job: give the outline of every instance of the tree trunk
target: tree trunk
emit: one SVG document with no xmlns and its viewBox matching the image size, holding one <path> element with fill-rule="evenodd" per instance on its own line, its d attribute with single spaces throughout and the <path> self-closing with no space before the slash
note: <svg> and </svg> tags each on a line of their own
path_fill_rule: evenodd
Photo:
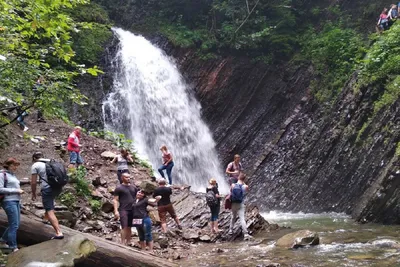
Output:
<svg viewBox="0 0 400 267">
<path fill-rule="evenodd" d="M 178 266 L 166 260 L 156 257 L 144 252 L 105 240 L 99 237 L 84 233 L 62 226 L 61 227 L 65 238 L 71 237 L 75 235 L 81 235 L 87 238 L 95 244 L 96 251 L 91 253 L 88 258 L 78 265 L 77 266 L 93 267 L 128 266 L 136 267 L 143 266 L 155 267 L 160 266 Z M 31 245 L 46 241 L 47 241 L 54 235 L 54 231 L 52 227 L 43 223 L 39 220 L 31 218 L 29 216 L 21 214 L 21 223 L 17 235 L 18 239 L 18 243 L 25 245 Z M 0 229 L 3 233 L 8 224 L 7 217 L 2 211 L 0 214 Z M 34 260 L 41 260 L 39 259 L 31 259 Z"/>
</svg>

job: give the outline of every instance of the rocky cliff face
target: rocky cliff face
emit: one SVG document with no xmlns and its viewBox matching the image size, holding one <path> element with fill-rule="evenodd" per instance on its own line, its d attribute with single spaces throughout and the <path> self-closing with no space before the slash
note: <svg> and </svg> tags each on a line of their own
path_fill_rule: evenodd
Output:
<svg viewBox="0 0 400 267">
<path fill-rule="evenodd" d="M 372 103 L 381 93 L 380 88 L 364 88 L 355 94 L 354 85 L 357 79 L 356 73 L 345 87 L 337 101 L 329 108 L 320 106 L 308 92 L 309 81 L 312 76 L 312 67 L 287 65 L 270 67 L 260 64 L 252 63 L 250 59 L 230 57 L 205 61 L 198 60 L 193 52 L 179 49 L 164 45 L 165 50 L 177 59 L 181 69 L 202 104 L 204 117 L 214 134 L 221 160 L 225 163 L 229 162 L 234 154 L 238 153 L 242 155 L 244 168 L 250 176 L 251 195 L 249 201 L 259 203 L 263 210 L 279 210 L 295 212 L 325 212 L 330 211 L 351 213 L 360 220 L 399 223 L 400 208 L 397 204 L 400 194 L 396 184 L 400 174 L 398 157 L 396 147 L 400 137 L 399 128 L 399 100 L 391 108 L 372 116 Z"/>
</svg>

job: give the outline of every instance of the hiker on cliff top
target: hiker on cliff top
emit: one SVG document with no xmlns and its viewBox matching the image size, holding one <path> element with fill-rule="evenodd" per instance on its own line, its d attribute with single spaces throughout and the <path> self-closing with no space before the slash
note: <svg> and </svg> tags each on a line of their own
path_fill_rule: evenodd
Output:
<svg viewBox="0 0 400 267">
<path fill-rule="evenodd" d="M 18 251 L 17 242 L 17 231 L 20 225 L 20 204 L 21 196 L 24 192 L 20 187 L 20 182 L 18 178 L 14 174 L 16 170 L 20 164 L 15 158 L 9 158 L 4 162 L 3 167 L 4 168 L 0 173 L 0 193 L 3 197 L 1 205 L 5 212 L 7 216 L 8 226 L 5 230 L 0 240 L 1 248 L 10 248 L 13 252 Z"/>
<path fill-rule="evenodd" d="M 124 173 L 121 175 L 122 183 L 114 190 L 114 198 L 113 202 L 114 206 L 114 215 L 116 220 L 120 219 L 121 227 L 121 243 L 127 245 L 131 244 L 131 231 L 133 216 L 132 206 L 135 202 L 136 196 L 138 190 L 135 186 L 130 184 L 130 178 L 131 178 L 129 173 Z"/>
<path fill-rule="evenodd" d="M 209 179 L 209 184 L 206 190 L 206 198 L 207 204 L 210 208 L 211 214 L 210 222 L 211 232 L 213 233 L 217 233 L 219 232 L 218 225 L 218 221 L 220 209 L 220 197 L 218 188 L 218 184 L 214 178 Z"/>
<path fill-rule="evenodd" d="M 230 190 L 231 191 L 230 195 L 230 199 L 232 203 L 231 210 L 232 213 L 231 218 L 229 232 L 230 235 L 233 234 L 234 225 L 238 216 L 239 216 L 240 223 L 242 228 L 242 232 L 245 240 L 252 238 L 248 233 L 245 218 L 245 208 L 244 201 L 245 195 L 248 190 L 248 185 L 245 184 L 245 179 L 246 177 L 244 173 L 240 173 L 237 183 L 232 183 Z"/>
<path fill-rule="evenodd" d="M 117 177 L 119 182 L 122 183 L 121 176 L 124 173 L 129 173 L 128 163 L 133 163 L 133 160 L 127 149 L 123 148 L 122 148 L 119 155 L 115 156 L 111 163 L 117 163 Z"/>
<path fill-rule="evenodd" d="M 377 25 L 378 26 L 380 30 L 387 30 L 389 28 L 389 24 L 388 13 L 388 9 L 386 8 L 385 7 L 380 15 Z"/>
<path fill-rule="evenodd" d="M 77 165 L 79 166 L 79 165 L 83 164 L 83 160 L 80 154 L 80 149 L 82 145 L 80 143 L 81 127 L 77 126 L 76 126 L 71 134 L 69 135 L 68 140 L 68 144 L 67 148 L 70 154 L 70 163 L 68 167 L 69 168 L 74 168 L 76 164 Z"/>
<path fill-rule="evenodd" d="M 229 184 L 237 183 L 239 175 L 243 170 L 242 163 L 241 165 L 240 159 L 241 159 L 239 154 L 235 154 L 237 155 L 234 155 L 234 160 L 228 164 L 227 168 L 226 169 L 226 173 L 229 177 Z"/>
<path fill-rule="evenodd" d="M 145 192 L 141 190 L 139 190 L 136 195 L 136 199 L 133 204 L 132 208 L 133 212 L 133 226 L 135 226 L 137 230 L 139 238 L 140 246 L 142 250 L 146 249 L 146 243 L 149 248 L 150 252 L 153 250 L 152 225 L 152 222 L 147 209 L 148 205 L 156 206 L 156 203 L 163 197 L 158 196 L 154 199 L 150 199 L 146 197 Z"/>
<path fill-rule="evenodd" d="M 48 182 L 46 170 L 46 166 L 45 161 L 49 161 L 48 159 L 44 159 L 42 152 L 35 152 L 32 157 L 33 164 L 31 168 L 31 181 L 32 201 L 35 201 L 37 196 L 36 193 L 37 182 L 38 178 L 41 185 L 41 193 L 43 206 L 45 210 L 45 214 L 43 220 L 44 223 L 50 222 L 56 233 L 57 234 L 51 238 L 53 239 L 63 239 L 64 237 L 60 227 L 59 222 L 55 214 L 55 210 L 54 201 L 57 196 L 61 193 L 61 189 L 57 190 L 51 187 Z"/>
<path fill-rule="evenodd" d="M 169 152 L 167 147 L 165 146 L 167 145 L 164 145 L 160 147 L 160 149 L 162 153 L 162 158 L 163 164 L 158 170 L 163 179 L 164 178 L 165 178 L 164 174 L 164 170 L 166 170 L 169 182 L 169 185 L 172 185 L 172 169 L 174 166 L 173 158 L 171 153 Z"/>
<path fill-rule="evenodd" d="M 154 191 L 153 196 L 155 199 L 158 195 L 162 197 L 158 204 L 158 211 L 161 223 L 161 225 L 163 233 L 166 233 L 167 231 L 166 216 L 168 212 L 170 215 L 174 220 L 177 225 L 178 229 L 182 229 L 179 219 L 176 214 L 173 206 L 171 202 L 170 196 L 172 195 L 172 188 L 170 187 L 166 187 L 166 179 L 162 178 L 158 180 L 159 187 Z"/>
</svg>

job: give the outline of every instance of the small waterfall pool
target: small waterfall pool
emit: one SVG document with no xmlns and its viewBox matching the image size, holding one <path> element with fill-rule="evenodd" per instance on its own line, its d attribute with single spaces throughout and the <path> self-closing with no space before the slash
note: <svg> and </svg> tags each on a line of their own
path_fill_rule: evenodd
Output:
<svg viewBox="0 0 400 267">
<path fill-rule="evenodd" d="M 270 212 L 262 214 L 269 222 L 290 228 L 256 236 L 254 242 L 239 241 L 231 243 L 210 244 L 202 244 L 197 247 L 198 254 L 190 259 L 185 259 L 182 266 L 196 262 L 197 266 L 268 266 L 268 263 L 278 263 L 282 266 L 311 267 L 363 266 L 384 267 L 393 267 L 400 266 L 400 249 L 388 246 L 391 241 L 400 241 L 399 236 L 400 230 L 398 226 L 390 226 L 371 224 L 360 225 L 344 214 L 333 213 L 315 214 Z M 320 236 L 321 245 L 294 250 L 281 249 L 274 246 L 275 241 L 286 234 L 301 229 L 307 229 L 318 232 Z M 220 248 L 219 254 L 215 248 Z M 367 241 L 378 240 L 373 243 Z"/>
</svg>

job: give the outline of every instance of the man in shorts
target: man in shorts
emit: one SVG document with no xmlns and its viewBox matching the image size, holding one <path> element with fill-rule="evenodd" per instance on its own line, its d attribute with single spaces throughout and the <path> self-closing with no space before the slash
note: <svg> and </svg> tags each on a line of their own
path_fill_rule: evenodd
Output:
<svg viewBox="0 0 400 267">
<path fill-rule="evenodd" d="M 119 218 L 121 225 L 121 243 L 127 245 L 131 244 L 131 231 L 133 216 L 132 206 L 136 200 L 137 188 L 133 185 L 130 184 L 130 173 L 123 173 L 121 176 L 122 183 L 115 189 L 114 194 L 114 211 L 115 219 L 118 220 Z"/>
<path fill-rule="evenodd" d="M 83 164 L 83 160 L 80 154 L 80 150 L 81 146 L 80 141 L 81 127 L 77 126 L 76 125 L 73 132 L 69 135 L 67 148 L 69 152 L 70 158 L 70 163 L 68 167 L 69 168 L 73 168 L 82 164 Z"/>
<path fill-rule="evenodd" d="M 166 233 L 167 231 L 166 216 L 168 212 L 172 218 L 173 218 L 179 229 L 182 229 L 179 219 L 176 214 L 172 204 L 170 198 L 172 191 L 171 187 L 167 187 L 166 184 L 166 180 L 163 178 L 158 181 L 159 187 L 153 192 L 153 197 L 161 196 L 161 198 L 159 202 L 158 203 L 158 211 L 161 223 L 161 225 L 163 233 Z"/>
<path fill-rule="evenodd" d="M 56 197 L 60 194 L 61 190 L 56 190 L 50 187 L 48 183 L 46 172 L 46 166 L 45 161 L 50 161 L 43 158 L 43 154 L 40 152 L 35 152 L 32 157 L 33 162 L 34 162 L 31 168 L 31 183 L 32 197 L 32 201 L 36 201 L 36 194 L 37 180 L 39 177 L 39 182 L 41 185 L 41 191 L 43 206 L 45 210 L 44 221 L 49 221 L 57 234 L 51 238 L 53 239 L 63 239 L 64 237 L 61 231 L 58 220 L 55 214 L 54 209 L 54 201 Z"/>
</svg>

